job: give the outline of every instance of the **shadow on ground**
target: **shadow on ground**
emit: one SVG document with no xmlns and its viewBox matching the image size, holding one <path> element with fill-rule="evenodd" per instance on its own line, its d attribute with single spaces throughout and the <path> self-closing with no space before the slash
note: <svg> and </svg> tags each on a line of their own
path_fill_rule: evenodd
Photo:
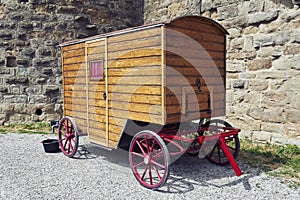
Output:
<svg viewBox="0 0 300 200">
<path fill-rule="evenodd" d="M 165 185 L 161 188 L 156 191 L 166 193 L 186 193 L 194 190 L 194 186 L 198 185 L 206 187 L 214 187 L 218 188 L 236 186 L 234 185 L 242 184 L 245 190 L 251 190 L 251 186 L 249 183 L 249 179 L 256 176 L 261 173 L 257 170 L 249 169 L 249 167 L 240 163 L 239 162 L 241 169 L 245 174 L 237 178 L 234 172 L 230 165 L 224 166 L 218 166 L 210 163 L 205 159 L 199 158 L 196 156 L 190 156 L 184 153 L 180 158 L 173 162 L 169 167 L 170 175 Z M 120 149 L 114 149 L 110 150 L 90 143 L 80 144 L 78 148 L 78 152 L 74 158 L 77 159 L 103 159 L 115 164 L 128 168 L 130 168 L 129 163 L 129 156 L 128 151 Z"/>
</svg>

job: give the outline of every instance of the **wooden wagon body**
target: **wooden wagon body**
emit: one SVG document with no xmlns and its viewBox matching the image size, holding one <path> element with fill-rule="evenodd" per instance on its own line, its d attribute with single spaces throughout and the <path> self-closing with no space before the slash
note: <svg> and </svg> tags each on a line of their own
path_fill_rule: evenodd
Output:
<svg viewBox="0 0 300 200">
<path fill-rule="evenodd" d="M 215 22 L 207 18 L 198 16 L 186 16 L 166 22 L 137 27 L 67 42 L 60 45 L 62 51 L 64 114 L 73 118 L 81 132 L 88 134 L 91 141 L 111 148 L 116 148 L 127 121 L 131 120 L 163 125 L 178 123 L 188 121 L 225 115 L 225 68 L 226 30 Z"/>
</svg>

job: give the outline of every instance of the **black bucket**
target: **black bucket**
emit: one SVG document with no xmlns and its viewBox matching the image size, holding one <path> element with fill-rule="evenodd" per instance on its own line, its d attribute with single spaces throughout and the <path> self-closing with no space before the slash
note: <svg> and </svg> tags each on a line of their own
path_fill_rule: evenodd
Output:
<svg viewBox="0 0 300 200">
<path fill-rule="evenodd" d="M 55 153 L 60 151 L 59 146 L 59 140 L 57 139 L 45 139 L 47 140 L 43 140 L 41 143 L 43 144 L 44 149 L 46 153 Z"/>
</svg>

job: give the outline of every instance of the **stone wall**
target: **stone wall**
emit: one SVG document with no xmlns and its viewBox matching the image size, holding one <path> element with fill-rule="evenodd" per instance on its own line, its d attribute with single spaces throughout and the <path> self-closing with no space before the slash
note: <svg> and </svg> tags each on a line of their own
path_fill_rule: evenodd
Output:
<svg viewBox="0 0 300 200">
<path fill-rule="evenodd" d="M 19 123 L 60 119 L 62 112 L 62 100 L 61 89 L 62 79 L 61 75 L 60 52 L 55 48 L 59 43 L 76 38 L 80 38 L 127 27 L 139 25 L 143 23 L 142 10 L 142 1 L 114 0 L 89 0 L 85 1 L 75 0 L 0 0 L 0 125 L 12 123 Z"/>
<path fill-rule="evenodd" d="M 225 27 L 229 33 L 227 44 L 227 114 L 228 119 L 234 126 L 239 127 L 243 130 L 241 136 L 260 142 L 279 143 L 283 144 L 290 143 L 294 143 L 300 145 L 300 8 L 299 10 L 300 1 L 284 0 L 203 0 L 200 8 L 200 1 L 184 0 L 186 1 L 151 0 L 153 1 L 145 1 L 145 13 L 144 18 L 145 22 L 149 22 L 160 21 L 182 15 L 201 14 L 217 21 Z M 154 9 L 148 9 L 153 5 Z"/>
<path fill-rule="evenodd" d="M 145 0 L 144 3 L 144 23 L 147 24 L 158 22 L 167 21 L 165 20 L 173 19 L 177 17 L 189 15 L 199 15 L 199 10 L 201 7 L 201 0 Z"/>
</svg>

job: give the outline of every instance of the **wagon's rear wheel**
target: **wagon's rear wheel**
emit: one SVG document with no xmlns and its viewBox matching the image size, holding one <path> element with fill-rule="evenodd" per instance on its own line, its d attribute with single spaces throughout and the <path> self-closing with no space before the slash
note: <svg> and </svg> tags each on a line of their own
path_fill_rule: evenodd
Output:
<svg viewBox="0 0 300 200">
<path fill-rule="evenodd" d="M 76 153 L 77 151 L 79 138 L 78 134 L 78 130 L 76 125 L 72 118 L 65 116 L 67 117 L 63 117 L 60 121 L 58 129 L 58 135 L 60 147 L 62 151 L 65 155 L 69 157 L 73 157 Z"/>
<path fill-rule="evenodd" d="M 212 163 L 219 165 L 224 165 L 229 164 L 229 162 L 221 147 L 221 145 L 219 141 L 217 141 L 211 149 L 211 150 L 206 156 L 207 159 Z M 207 135 L 216 134 L 224 131 L 224 128 L 228 127 L 232 128 L 232 127 L 228 122 L 221 120 L 217 119 L 213 119 L 213 120 L 208 121 L 201 127 L 208 127 L 208 131 L 206 131 L 202 134 Z M 238 135 L 231 135 L 233 136 L 225 137 L 225 139 L 226 143 L 230 150 L 234 158 L 237 159 L 239 152 L 240 148 L 240 144 L 239 140 Z"/>
<path fill-rule="evenodd" d="M 151 131 L 141 131 L 135 135 L 131 142 L 129 152 L 129 156 L 130 166 L 137 181 L 143 186 L 150 189 L 156 189 L 164 185 L 169 175 L 169 169 L 170 157 L 169 152 L 163 140 L 155 133 Z"/>
</svg>

